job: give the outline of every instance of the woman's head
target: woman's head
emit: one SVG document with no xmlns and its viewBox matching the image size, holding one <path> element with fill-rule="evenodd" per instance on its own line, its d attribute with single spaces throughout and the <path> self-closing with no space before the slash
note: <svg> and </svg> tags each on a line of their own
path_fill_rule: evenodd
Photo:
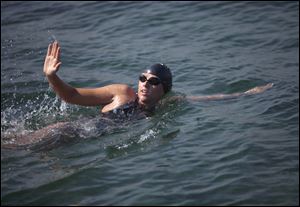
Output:
<svg viewBox="0 0 300 207">
<path fill-rule="evenodd" d="M 166 65 L 162 64 L 154 64 L 149 68 L 144 71 L 140 76 L 139 80 L 138 95 L 140 104 L 144 105 L 153 106 L 168 92 L 171 90 L 172 86 L 172 75 L 170 70 Z"/>
<path fill-rule="evenodd" d="M 151 66 L 151 67 L 146 69 L 144 72 L 144 73 L 148 73 L 156 76 L 160 79 L 164 89 L 164 93 L 166 93 L 170 91 L 172 87 L 172 75 L 170 69 L 164 64 L 158 63 Z"/>
</svg>

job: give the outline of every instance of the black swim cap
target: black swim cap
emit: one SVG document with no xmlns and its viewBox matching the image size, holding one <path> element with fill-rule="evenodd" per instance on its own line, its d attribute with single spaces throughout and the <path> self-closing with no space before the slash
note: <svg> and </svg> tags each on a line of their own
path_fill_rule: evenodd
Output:
<svg viewBox="0 0 300 207">
<path fill-rule="evenodd" d="M 155 75 L 161 79 L 164 90 L 164 93 L 166 93 L 170 91 L 172 87 L 172 75 L 170 69 L 164 64 L 158 63 L 151 66 L 151 67 L 146 69 L 145 72 L 145 73 L 149 73 Z"/>
</svg>

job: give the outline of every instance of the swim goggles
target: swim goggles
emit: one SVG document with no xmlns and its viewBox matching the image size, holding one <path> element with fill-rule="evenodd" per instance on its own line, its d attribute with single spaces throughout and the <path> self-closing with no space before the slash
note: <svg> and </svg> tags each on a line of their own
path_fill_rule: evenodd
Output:
<svg viewBox="0 0 300 207">
<path fill-rule="evenodd" d="M 140 74 L 139 79 L 142 83 L 143 82 L 147 81 L 149 84 L 154 85 L 158 85 L 162 82 L 161 81 L 159 78 L 155 77 L 151 77 L 148 79 L 145 77 L 147 76 L 141 75 Z"/>
</svg>

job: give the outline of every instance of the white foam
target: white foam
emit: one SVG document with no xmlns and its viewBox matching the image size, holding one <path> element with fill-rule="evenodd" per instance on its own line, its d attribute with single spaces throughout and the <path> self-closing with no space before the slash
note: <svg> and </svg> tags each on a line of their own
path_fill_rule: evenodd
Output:
<svg viewBox="0 0 300 207">
<path fill-rule="evenodd" d="M 145 141 L 146 140 L 150 139 L 151 138 L 155 138 L 155 136 L 156 136 L 158 132 L 151 129 L 147 130 L 144 134 L 140 135 L 140 138 L 137 143 L 141 143 Z"/>
</svg>

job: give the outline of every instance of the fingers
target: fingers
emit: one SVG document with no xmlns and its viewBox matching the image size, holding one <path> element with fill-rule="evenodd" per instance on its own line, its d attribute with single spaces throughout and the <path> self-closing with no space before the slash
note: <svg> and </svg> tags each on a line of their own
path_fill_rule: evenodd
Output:
<svg viewBox="0 0 300 207">
<path fill-rule="evenodd" d="M 49 44 L 48 49 L 47 56 L 52 56 L 56 58 L 59 56 L 59 52 L 60 52 L 59 50 L 60 48 L 57 41 L 53 41 L 55 42 L 51 44 L 51 43 Z"/>
<path fill-rule="evenodd" d="M 274 84 L 272 83 L 270 83 L 266 85 L 268 89 L 269 88 L 273 87 Z"/>
<path fill-rule="evenodd" d="M 274 84 L 273 83 L 269 83 L 269 84 L 262 86 L 261 86 L 257 88 L 263 91 L 268 90 L 266 89 L 272 88 Z"/>
<path fill-rule="evenodd" d="M 258 86 L 251 89 L 243 93 L 248 95 L 261 93 L 263 92 L 270 88 L 272 88 L 274 84 L 273 83 L 269 83 L 269 84 L 262 86 Z"/>
<path fill-rule="evenodd" d="M 59 62 L 60 58 L 60 47 L 57 48 L 59 49 L 57 49 L 55 54 L 54 56 Z"/>
<path fill-rule="evenodd" d="M 51 52 L 51 56 L 55 56 L 57 48 L 57 42 L 55 41 L 52 46 L 53 47 Z"/>
<path fill-rule="evenodd" d="M 52 48 L 52 44 L 49 44 L 47 54 L 47 56 L 50 56 Z"/>
<path fill-rule="evenodd" d="M 51 49 L 50 56 L 53 56 L 54 55 L 55 45 L 53 42 L 51 45 Z"/>
</svg>

